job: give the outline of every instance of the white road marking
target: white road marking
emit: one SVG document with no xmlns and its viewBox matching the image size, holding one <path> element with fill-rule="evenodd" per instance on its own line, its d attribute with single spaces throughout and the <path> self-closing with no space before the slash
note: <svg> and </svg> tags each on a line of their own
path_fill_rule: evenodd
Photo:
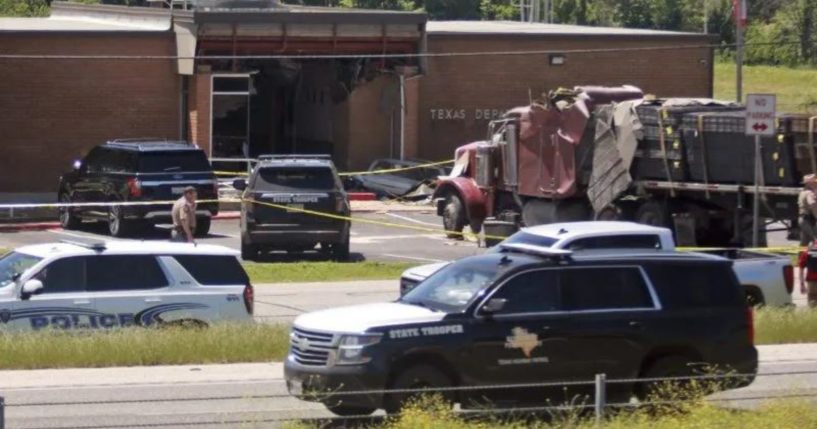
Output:
<svg viewBox="0 0 817 429">
<path fill-rule="evenodd" d="M 433 223 L 422 221 L 405 216 L 404 216 L 394 213 L 387 212 L 386 215 L 399 219 L 418 224 L 436 227 L 440 227 L 442 225 L 439 223 Z"/>
<path fill-rule="evenodd" d="M 383 254 L 383 256 L 386 256 L 394 258 L 403 259 L 414 260 L 426 262 L 432 262 L 437 263 L 441 262 L 445 262 L 447 261 L 436 259 L 411 256 L 404 255 L 388 254 Z"/>
</svg>

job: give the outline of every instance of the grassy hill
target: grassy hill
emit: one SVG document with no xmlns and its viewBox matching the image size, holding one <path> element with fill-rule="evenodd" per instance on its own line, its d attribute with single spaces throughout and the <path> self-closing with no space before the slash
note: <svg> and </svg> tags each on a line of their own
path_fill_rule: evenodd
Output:
<svg viewBox="0 0 817 429">
<path fill-rule="evenodd" d="M 817 114 L 817 68 L 796 68 L 765 66 L 744 66 L 744 94 L 753 93 L 777 93 L 778 112 L 806 112 Z M 726 62 L 716 62 L 715 67 L 715 98 L 730 100 L 734 100 L 736 87 L 735 80 L 735 64 Z"/>
</svg>

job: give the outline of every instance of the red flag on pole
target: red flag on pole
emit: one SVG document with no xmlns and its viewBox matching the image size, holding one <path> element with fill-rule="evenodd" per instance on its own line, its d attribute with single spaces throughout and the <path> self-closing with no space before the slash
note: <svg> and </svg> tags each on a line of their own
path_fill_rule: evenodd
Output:
<svg viewBox="0 0 817 429">
<path fill-rule="evenodd" d="M 733 14 L 736 25 L 742 27 L 746 27 L 748 16 L 746 0 L 732 0 L 733 10 Z"/>
</svg>

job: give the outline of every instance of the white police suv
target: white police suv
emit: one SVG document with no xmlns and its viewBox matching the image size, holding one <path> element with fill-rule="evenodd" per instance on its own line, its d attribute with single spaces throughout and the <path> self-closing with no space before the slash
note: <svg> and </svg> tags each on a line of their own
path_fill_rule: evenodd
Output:
<svg viewBox="0 0 817 429">
<path fill-rule="evenodd" d="M 219 321 L 252 321 L 254 290 L 237 258 L 238 252 L 221 246 L 181 243 L 116 241 L 112 242 L 64 242 L 34 245 L 21 247 L 0 257 L 0 330 L 36 330 L 45 328 L 68 329 L 95 329 L 131 326 L 182 325 L 204 326 Z"/>
</svg>

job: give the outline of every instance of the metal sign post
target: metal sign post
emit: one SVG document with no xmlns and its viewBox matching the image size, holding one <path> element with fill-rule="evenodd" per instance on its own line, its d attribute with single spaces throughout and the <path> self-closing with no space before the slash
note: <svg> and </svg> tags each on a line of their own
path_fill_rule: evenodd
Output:
<svg viewBox="0 0 817 429">
<path fill-rule="evenodd" d="M 766 136 L 774 136 L 776 131 L 775 127 L 776 107 L 776 96 L 772 94 L 748 94 L 747 99 L 746 110 L 745 131 L 747 136 L 754 136 L 755 169 L 754 180 L 753 215 L 753 246 L 758 248 L 759 242 L 759 228 L 760 230 L 759 214 L 760 202 L 761 198 L 759 190 L 761 181 L 763 180 L 763 172 L 761 146 L 761 137 Z"/>
</svg>

